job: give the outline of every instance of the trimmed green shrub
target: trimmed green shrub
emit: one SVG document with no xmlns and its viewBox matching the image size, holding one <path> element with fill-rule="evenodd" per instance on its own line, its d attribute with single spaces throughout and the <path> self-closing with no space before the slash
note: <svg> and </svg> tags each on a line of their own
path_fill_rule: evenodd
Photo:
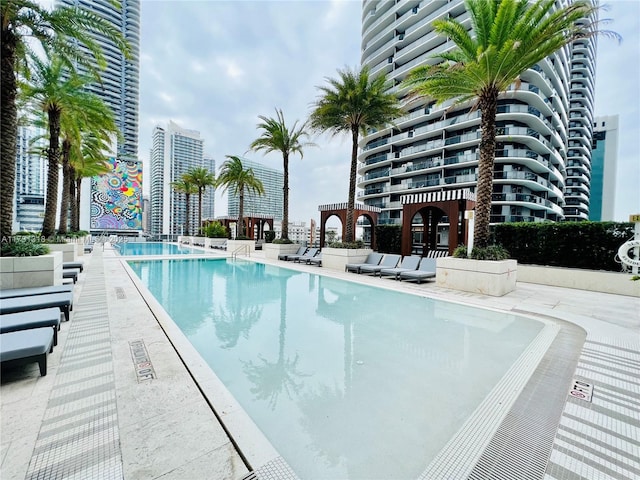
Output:
<svg viewBox="0 0 640 480">
<path fill-rule="evenodd" d="M 276 234 L 276 232 L 272 230 L 269 230 L 264 232 L 264 238 L 266 243 L 271 243 L 274 241 Z"/>
<path fill-rule="evenodd" d="M 467 256 L 467 246 L 463 245 L 459 245 L 454 251 L 452 256 L 456 258 L 468 258 L 478 260 L 486 260 L 495 261 L 509 259 L 510 257 L 509 253 L 505 248 L 500 245 L 490 245 L 484 248 L 475 247 L 473 248 L 470 256 Z"/>
<path fill-rule="evenodd" d="M 362 240 L 358 240 L 354 242 L 335 242 L 330 244 L 329 247 L 331 248 L 354 249 L 360 249 L 365 248 L 365 244 Z"/>
<path fill-rule="evenodd" d="M 291 244 L 295 243 L 291 240 L 289 239 L 285 239 L 277 238 L 279 239 L 275 239 L 271 242 L 274 244 Z"/>
<path fill-rule="evenodd" d="M 622 266 L 615 260 L 619 246 L 633 236 L 633 223 L 603 222 L 580 222 L 536 223 L 526 222 L 524 223 L 506 223 L 493 226 L 492 231 L 496 242 L 504 246 L 518 263 L 599 270 L 620 271 Z"/>
<path fill-rule="evenodd" d="M 228 234 L 227 230 L 219 221 L 214 221 L 209 224 L 203 228 L 203 234 L 208 238 L 228 238 Z"/>
<path fill-rule="evenodd" d="M 44 244 L 28 241 L 16 241 L 9 243 L 3 243 L 1 248 L 0 255 L 4 257 L 14 257 L 37 256 L 45 255 L 49 253 L 49 248 Z"/>
<path fill-rule="evenodd" d="M 401 245 L 402 229 L 401 225 L 379 225 L 375 227 L 376 243 L 378 251 L 384 253 L 401 254 Z"/>
<path fill-rule="evenodd" d="M 455 258 L 467 258 L 467 253 L 468 247 L 465 245 L 461 244 L 455 249 L 452 255 Z"/>
</svg>

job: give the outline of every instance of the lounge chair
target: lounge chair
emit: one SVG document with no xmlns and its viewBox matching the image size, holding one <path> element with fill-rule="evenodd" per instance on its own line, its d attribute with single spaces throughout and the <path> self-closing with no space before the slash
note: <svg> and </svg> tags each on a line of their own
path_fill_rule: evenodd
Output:
<svg viewBox="0 0 640 480">
<path fill-rule="evenodd" d="M 37 361 L 39 365 L 40 373 L 44 377 L 47 373 L 47 354 L 52 351 L 53 343 L 53 330 L 49 327 L 38 328 L 4 333 L 0 334 L 0 362 L 18 361 L 25 363 L 32 361 Z"/>
<path fill-rule="evenodd" d="M 314 257 L 307 259 L 307 264 L 311 265 L 315 265 L 322 266 L 322 252 L 318 252 Z"/>
<path fill-rule="evenodd" d="M 372 252 L 367 257 L 364 263 L 360 263 L 346 264 L 345 267 L 345 271 L 349 271 L 354 272 L 359 274 L 362 266 L 374 265 L 378 265 L 383 258 L 383 254 Z"/>
<path fill-rule="evenodd" d="M 421 259 L 421 257 L 416 255 L 410 255 L 403 258 L 399 266 L 394 268 L 384 268 L 379 272 L 381 278 L 385 276 L 392 276 L 395 280 L 399 280 L 399 275 L 401 272 L 414 271 L 417 269 Z"/>
<path fill-rule="evenodd" d="M 81 273 L 83 271 L 84 263 L 82 262 L 63 262 L 63 269 L 79 269 Z"/>
<path fill-rule="evenodd" d="M 280 254 L 278 257 L 279 260 L 283 260 L 287 261 L 290 259 L 289 257 L 299 256 L 304 254 L 307 250 L 308 249 L 304 246 L 300 246 L 295 254 Z"/>
<path fill-rule="evenodd" d="M 20 297 L 58 293 L 73 293 L 73 285 L 54 285 L 52 286 L 34 287 L 0 290 L 0 299 Z"/>
<path fill-rule="evenodd" d="M 420 263 L 418 269 L 413 271 L 401 272 L 399 276 L 401 280 L 416 281 L 420 284 L 424 280 L 436 277 L 436 258 L 423 258 Z"/>
<path fill-rule="evenodd" d="M 71 269 L 63 269 L 62 273 L 63 279 L 68 278 L 66 279 L 70 278 L 73 279 L 73 283 L 76 283 L 81 270 L 73 268 L 69 268 Z"/>
<path fill-rule="evenodd" d="M 305 262 L 310 259 L 314 257 L 318 252 L 319 248 L 311 248 L 305 253 L 306 254 L 293 256 L 287 260 L 293 260 L 294 262 L 298 262 L 300 263 L 304 261 Z"/>
<path fill-rule="evenodd" d="M 22 312 L 47 308 L 58 307 L 64 313 L 66 321 L 69 321 L 70 315 L 70 310 L 72 299 L 72 294 L 68 292 L 51 294 L 9 298 L 3 299 L 0 303 L 0 314 L 4 314 Z"/>
<path fill-rule="evenodd" d="M 57 307 L 44 309 L 0 315 L 0 333 L 6 333 L 16 331 L 25 330 L 43 327 L 53 327 L 54 332 L 53 345 L 56 346 L 58 337 L 57 333 L 60 328 L 60 311 Z"/>
<path fill-rule="evenodd" d="M 385 254 L 380 264 L 376 265 L 361 265 L 359 273 L 362 274 L 373 274 L 374 277 L 378 273 L 383 269 L 388 268 L 395 268 L 400 260 L 402 256 L 395 254 Z"/>
</svg>

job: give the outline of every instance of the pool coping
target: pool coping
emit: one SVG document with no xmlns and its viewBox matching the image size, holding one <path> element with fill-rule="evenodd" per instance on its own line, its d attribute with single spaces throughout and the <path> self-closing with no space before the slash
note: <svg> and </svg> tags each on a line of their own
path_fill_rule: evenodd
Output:
<svg viewBox="0 0 640 480">
<path fill-rule="evenodd" d="M 273 475 L 274 466 L 284 472 L 287 478 L 297 478 L 285 461 L 197 351 L 161 305 L 129 266 L 128 261 L 185 260 L 222 260 L 230 257 L 223 255 L 209 256 L 183 255 L 155 256 L 119 256 L 114 258 L 119 260 L 163 330 L 245 463 L 254 476 L 245 478 L 278 479 L 281 475 Z M 545 356 L 560 330 L 558 323 L 561 319 L 531 312 L 506 310 L 482 305 L 472 304 L 475 308 L 523 317 L 542 323 L 543 328 L 470 415 L 462 426 L 436 455 L 418 479 L 436 478 L 435 474 L 442 471 L 443 463 L 448 464 L 453 457 L 456 462 L 456 478 L 468 477 L 520 395 L 530 382 L 533 373 Z M 289 268 L 288 264 L 267 262 L 251 257 L 238 259 L 306 273 L 312 273 L 331 278 L 338 277 L 320 269 Z M 452 299 L 435 297 L 428 292 L 402 291 L 408 294 L 468 306 L 469 303 Z M 338 278 L 348 282 L 394 291 L 393 282 L 374 285 L 366 281 L 354 281 L 361 276 L 354 276 L 354 280 Z M 439 478 L 451 478 L 449 469 L 446 476 Z"/>
</svg>

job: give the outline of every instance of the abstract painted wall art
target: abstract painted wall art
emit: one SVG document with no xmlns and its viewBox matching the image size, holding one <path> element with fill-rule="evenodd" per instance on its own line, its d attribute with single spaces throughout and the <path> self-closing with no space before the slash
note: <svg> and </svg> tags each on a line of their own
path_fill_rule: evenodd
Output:
<svg viewBox="0 0 640 480">
<path fill-rule="evenodd" d="M 141 161 L 128 160 L 109 158 L 108 163 L 111 168 L 109 173 L 99 176 L 93 177 L 91 181 L 91 211 L 90 224 L 92 229 L 109 230 L 142 230 L 142 175 L 143 167 Z"/>
</svg>

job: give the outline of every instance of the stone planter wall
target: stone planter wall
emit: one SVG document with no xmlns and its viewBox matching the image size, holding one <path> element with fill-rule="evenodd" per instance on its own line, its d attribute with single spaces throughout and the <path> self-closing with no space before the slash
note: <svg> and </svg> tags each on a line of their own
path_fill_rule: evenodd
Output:
<svg viewBox="0 0 640 480">
<path fill-rule="evenodd" d="M 523 282 L 579 289 L 584 290 L 640 297 L 640 281 L 632 281 L 630 274 L 615 272 L 589 270 L 520 264 L 518 268 L 518 281 Z"/>
<path fill-rule="evenodd" d="M 279 255 L 290 254 L 295 254 L 300 246 L 299 244 L 282 244 L 264 243 L 263 246 L 264 255 L 266 259 L 274 260 L 278 260 Z"/>
<path fill-rule="evenodd" d="M 199 246 L 204 247 L 205 245 L 206 239 L 207 241 L 206 237 L 201 237 L 193 236 L 195 237 L 191 237 L 191 245 L 194 246 Z"/>
<path fill-rule="evenodd" d="M 236 253 L 240 256 L 250 255 L 250 254 L 255 252 L 255 240 L 228 240 L 226 254 L 232 254 Z M 239 247 L 246 247 L 242 249 Z"/>
<path fill-rule="evenodd" d="M 322 266 L 329 269 L 341 271 L 344 271 L 346 263 L 364 263 L 368 255 L 374 251 L 371 249 L 348 249 L 325 247 L 322 251 Z"/>
<path fill-rule="evenodd" d="M 64 244 L 47 244 L 47 246 L 51 252 L 58 251 L 63 252 L 63 262 L 75 262 L 76 260 L 78 246 L 74 243 L 66 243 Z"/>
<path fill-rule="evenodd" d="M 30 257 L 0 257 L 0 289 L 24 288 L 31 287 L 58 285 L 62 285 L 62 273 L 63 253 L 59 250 L 46 255 Z"/>
<path fill-rule="evenodd" d="M 206 238 L 205 241 L 205 247 L 208 248 L 213 248 L 213 247 L 222 245 L 229 239 L 225 238 Z"/>
<path fill-rule="evenodd" d="M 449 257 L 437 258 L 436 277 L 436 285 L 440 287 L 494 296 L 501 296 L 515 290 L 518 265 L 516 260 L 486 261 Z"/>
</svg>

